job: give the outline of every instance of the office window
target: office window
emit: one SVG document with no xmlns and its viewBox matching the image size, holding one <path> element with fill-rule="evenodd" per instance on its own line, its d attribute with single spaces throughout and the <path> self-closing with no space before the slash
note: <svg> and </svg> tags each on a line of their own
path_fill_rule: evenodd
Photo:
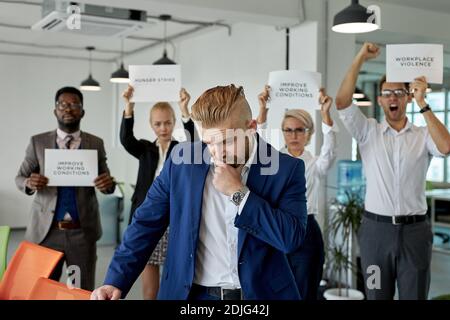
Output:
<svg viewBox="0 0 450 320">
<path fill-rule="evenodd" d="M 450 128 L 450 94 L 446 91 L 440 91 L 427 94 L 427 101 L 432 109 L 437 118 L 449 128 Z M 427 173 L 427 180 L 439 182 L 450 182 L 450 159 L 433 158 Z M 414 101 L 407 105 L 407 115 L 409 120 L 416 126 L 427 126 L 423 115 L 419 112 L 420 108 L 418 106 Z M 381 111 L 380 120 L 384 118 L 384 115 Z"/>
<path fill-rule="evenodd" d="M 433 157 L 428 170 L 427 175 L 427 180 L 431 181 L 442 182 L 444 181 L 444 163 L 445 159 L 443 158 Z"/>
</svg>

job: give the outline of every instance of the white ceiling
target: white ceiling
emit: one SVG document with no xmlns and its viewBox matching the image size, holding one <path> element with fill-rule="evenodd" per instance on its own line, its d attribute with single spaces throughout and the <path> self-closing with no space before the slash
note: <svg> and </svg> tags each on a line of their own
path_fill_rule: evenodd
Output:
<svg viewBox="0 0 450 320">
<path fill-rule="evenodd" d="M 29 27 L 41 19 L 41 5 L 22 4 L 21 2 L 40 4 L 42 0 L 19 1 L 15 3 L 4 2 L 0 1 L 0 53 L 65 56 L 86 59 L 88 55 L 84 48 L 93 45 L 98 49 L 93 54 L 93 60 L 108 60 L 117 59 L 120 55 L 120 38 L 83 36 L 75 34 L 40 32 L 32 31 Z M 285 25 L 294 24 L 301 19 L 301 0 L 127 0 L 81 0 L 85 3 L 144 10 L 151 16 L 157 16 L 161 14 L 170 14 L 175 18 L 207 22 L 220 22 L 230 25 L 237 22 L 252 22 L 271 25 Z M 447 43 L 440 39 L 422 38 L 412 34 L 408 35 L 382 30 L 356 37 L 357 41 L 373 41 L 379 43 L 423 42 L 437 42 L 444 43 L 446 50 L 450 52 L 450 39 Z M 369 2 L 399 5 L 444 13 L 450 13 L 450 0 L 370 0 Z M 161 21 L 149 19 L 153 22 L 134 35 L 140 37 L 161 39 L 163 35 L 163 25 Z M 159 41 L 125 39 L 125 52 L 132 52 L 146 46 L 159 44 Z M 198 28 L 198 25 L 189 25 L 169 22 L 167 27 L 169 37 Z M 207 32 L 220 27 L 209 27 L 200 32 Z M 6 27 L 7 24 L 25 27 L 15 28 Z M 169 45 L 169 55 L 172 49 Z M 317 0 L 303 0 L 307 1 L 319 1 Z M 63 48 L 57 46 L 70 47 Z"/>
<path fill-rule="evenodd" d="M 18 3 L 5 3 L 0 1 L 0 53 L 11 53 L 35 55 L 47 55 L 80 58 L 86 59 L 88 55 L 85 46 L 95 46 L 96 50 L 93 54 L 93 60 L 110 60 L 120 57 L 121 39 L 113 37 L 103 37 L 80 35 L 75 33 L 55 32 L 43 32 L 31 30 L 31 26 L 42 18 L 41 5 L 34 5 Z M 144 39 L 140 40 L 126 39 L 124 43 L 124 48 L 127 53 L 149 45 L 161 43 L 158 39 L 162 39 L 164 34 L 163 22 L 156 19 L 149 18 L 149 23 L 141 30 L 132 35 L 136 37 L 157 39 L 153 40 Z M 169 38 L 199 27 L 199 25 L 182 24 L 174 22 L 167 22 L 167 34 Z M 173 15 L 173 18 L 206 22 L 218 22 L 210 20 L 191 18 L 180 15 Z M 155 17 L 167 12 L 154 12 L 150 14 Z M 169 43 L 167 51 L 171 52 L 171 47 Z M 28 2 L 38 3 L 39 1 L 33 0 Z M 131 7 L 135 9 L 146 9 L 139 7 Z M 88 2 L 94 4 L 95 0 Z M 147 10 L 148 15 L 151 12 Z"/>
<path fill-rule="evenodd" d="M 84 47 L 93 45 L 97 48 L 93 55 L 94 60 L 107 60 L 111 61 L 120 57 L 120 39 L 111 37 L 97 37 L 63 33 L 31 31 L 30 27 L 42 18 L 40 0 L 18 1 L 0 1 L 0 53 L 35 55 L 47 55 L 63 57 L 72 57 L 85 59 L 89 56 Z M 151 17 L 156 17 L 162 14 L 169 14 L 178 19 L 214 23 L 220 22 L 227 25 L 240 21 L 277 25 L 293 24 L 299 21 L 300 2 L 296 0 L 277 0 L 277 6 L 273 7 L 273 0 L 131 0 L 127 1 L 119 0 L 83 0 L 79 2 L 92 4 L 131 9 L 145 10 Z M 194 24 L 181 24 L 174 21 L 167 24 L 167 34 L 169 38 L 195 30 L 200 33 L 225 27 L 204 27 Z M 163 23 L 157 19 L 150 19 L 153 22 L 138 32 L 133 36 L 159 39 L 163 38 Z M 150 45 L 159 45 L 161 41 L 125 39 L 125 51 L 129 53 Z M 20 28 L 7 27 L 7 25 L 14 25 Z M 169 56 L 172 47 L 168 45 Z"/>
</svg>

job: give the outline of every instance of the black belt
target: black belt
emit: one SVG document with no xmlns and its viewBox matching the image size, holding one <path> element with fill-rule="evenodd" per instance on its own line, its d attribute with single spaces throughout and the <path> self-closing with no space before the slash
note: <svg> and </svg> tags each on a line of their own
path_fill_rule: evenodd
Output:
<svg viewBox="0 0 450 320">
<path fill-rule="evenodd" d="M 192 289 L 206 292 L 207 294 L 216 297 L 221 299 L 219 300 L 243 300 L 242 293 L 241 289 L 227 289 L 220 287 L 209 287 L 203 286 L 196 284 L 192 284 Z"/>
<path fill-rule="evenodd" d="M 426 215 L 416 215 L 404 216 L 406 215 L 400 216 L 384 216 L 366 211 L 365 211 L 363 215 L 369 219 L 379 222 L 388 223 L 395 225 L 411 224 L 419 222 L 425 221 L 427 217 Z"/>
</svg>

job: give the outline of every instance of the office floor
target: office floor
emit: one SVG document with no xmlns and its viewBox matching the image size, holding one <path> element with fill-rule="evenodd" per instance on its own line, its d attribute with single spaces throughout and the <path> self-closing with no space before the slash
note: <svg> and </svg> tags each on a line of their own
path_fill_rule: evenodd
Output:
<svg viewBox="0 0 450 320">
<path fill-rule="evenodd" d="M 450 254 L 446 254 L 437 252 L 433 252 L 431 267 L 431 284 L 429 298 L 435 297 L 442 294 L 450 294 Z M 106 272 L 108 266 L 114 251 L 114 246 L 98 246 L 97 254 L 98 258 L 96 272 L 96 287 L 101 286 L 105 276 Z M 12 256 L 19 244 L 23 239 L 24 235 L 24 231 L 12 231 L 11 234 L 8 252 L 8 259 Z M 128 294 L 127 299 L 138 300 L 142 298 L 141 280 L 138 279 Z"/>
</svg>

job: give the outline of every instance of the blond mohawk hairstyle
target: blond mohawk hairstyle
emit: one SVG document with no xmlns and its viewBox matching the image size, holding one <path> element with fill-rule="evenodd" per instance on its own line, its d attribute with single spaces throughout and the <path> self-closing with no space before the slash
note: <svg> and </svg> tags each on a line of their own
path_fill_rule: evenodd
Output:
<svg viewBox="0 0 450 320">
<path fill-rule="evenodd" d="M 229 119 L 235 107 L 237 100 L 241 97 L 245 97 L 243 89 L 241 86 L 237 87 L 233 84 L 226 86 L 217 86 L 206 91 L 199 97 L 192 107 L 191 118 L 195 121 L 202 123 L 203 126 L 208 127 L 212 127 L 222 123 Z"/>
</svg>

